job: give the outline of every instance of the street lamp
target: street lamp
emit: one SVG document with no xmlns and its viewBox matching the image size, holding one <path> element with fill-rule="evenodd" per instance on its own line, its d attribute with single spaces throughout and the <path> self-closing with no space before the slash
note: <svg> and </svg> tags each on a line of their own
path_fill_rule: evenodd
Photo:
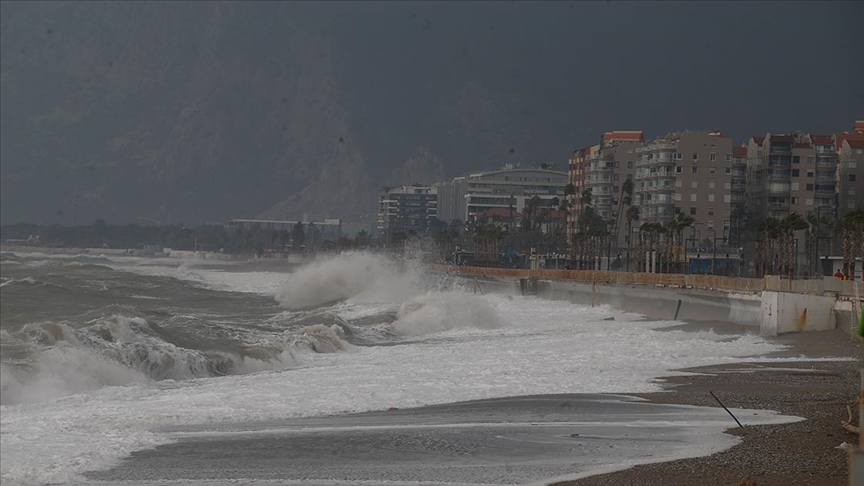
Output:
<svg viewBox="0 0 864 486">
<path fill-rule="evenodd" d="M 701 244 L 700 240 L 701 234 L 698 229 L 698 225 L 706 224 L 702 222 L 693 222 L 693 230 L 692 237 L 694 241 L 695 245 L 694 246 L 694 251 Z M 697 252 L 697 260 L 699 263 L 699 267 L 701 270 L 701 256 L 700 252 Z"/>
<path fill-rule="evenodd" d="M 712 239 L 713 251 L 711 268 L 711 272 L 712 276 L 715 272 L 716 256 L 716 240 L 717 242 L 716 233 L 716 228 L 712 227 L 707 229 L 712 232 Z"/>
</svg>

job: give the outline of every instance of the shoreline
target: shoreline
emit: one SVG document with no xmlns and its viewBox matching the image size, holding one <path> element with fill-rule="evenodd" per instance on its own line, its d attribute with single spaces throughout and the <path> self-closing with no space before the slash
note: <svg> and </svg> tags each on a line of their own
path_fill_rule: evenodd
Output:
<svg viewBox="0 0 864 486">
<path fill-rule="evenodd" d="M 695 374 L 662 378 L 666 391 L 628 395 L 645 399 L 652 403 L 719 407 L 709 392 L 713 391 L 727 407 L 772 410 L 781 414 L 803 417 L 803 421 L 779 425 L 747 426 L 746 417 L 738 417 L 745 427 L 739 429 L 729 417 L 731 427 L 724 433 L 741 438 L 740 442 L 727 450 L 708 456 L 633 466 L 624 470 L 571 481 L 555 482 L 555 486 L 632 485 L 734 485 L 749 477 L 759 486 L 811 485 L 847 486 L 849 475 L 847 451 L 836 448 L 843 442 L 855 444 L 858 437 L 840 427 L 840 420 L 848 420 L 846 406 L 853 403 L 860 392 L 859 369 L 864 361 L 864 347 L 860 340 L 850 341 L 849 335 L 838 329 L 827 331 L 782 335 L 770 340 L 791 347 L 763 358 L 807 356 L 802 361 L 775 363 L 758 361 L 761 357 L 753 357 L 755 361 L 675 370 Z M 702 324 L 684 324 L 689 331 L 713 327 Z M 843 358 L 847 361 L 813 361 L 806 359 Z M 857 423 L 857 407 L 852 406 L 853 423 Z"/>
</svg>

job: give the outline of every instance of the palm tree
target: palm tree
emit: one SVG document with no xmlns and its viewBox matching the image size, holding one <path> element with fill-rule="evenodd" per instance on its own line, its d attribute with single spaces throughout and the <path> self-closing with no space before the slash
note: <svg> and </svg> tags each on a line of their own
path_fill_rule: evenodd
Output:
<svg viewBox="0 0 864 486">
<path fill-rule="evenodd" d="M 855 279 L 856 258 L 860 256 L 864 257 L 864 210 L 855 210 L 849 212 L 842 218 L 841 223 L 843 234 L 843 261 L 844 267 L 848 270 L 850 278 Z"/>
<path fill-rule="evenodd" d="M 633 222 L 639 219 L 640 215 L 640 211 L 638 206 L 630 206 L 627 210 L 625 217 L 627 221 L 627 266 L 626 271 L 630 271 L 629 265 L 631 246 L 632 230 L 632 226 Z"/>
<path fill-rule="evenodd" d="M 794 277 L 795 270 L 794 266 L 795 250 L 793 243 L 794 239 L 794 232 L 804 230 L 809 228 L 808 222 L 798 214 L 793 212 L 786 216 L 779 222 L 779 226 L 781 242 L 781 268 L 790 278 Z"/>
</svg>

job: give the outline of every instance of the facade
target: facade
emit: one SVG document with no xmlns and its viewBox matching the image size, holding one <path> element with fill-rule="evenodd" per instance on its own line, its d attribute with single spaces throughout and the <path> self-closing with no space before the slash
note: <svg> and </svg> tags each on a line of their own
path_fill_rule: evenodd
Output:
<svg viewBox="0 0 864 486">
<path fill-rule="evenodd" d="M 446 222 L 454 220 L 466 221 L 473 220 L 480 214 L 493 209 L 503 209 L 509 212 L 512 207 L 514 212 L 523 213 L 530 199 L 536 196 L 548 203 L 553 199 L 564 200 L 564 188 L 568 182 L 566 173 L 544 168 L 523 168 L 509 164 L 500 170 L 474 173 L 466 176 L 454 178 L 452 181 L 436 184 L 440 199 L 439 203 L 442 209 L 439 218 Z"/>
<path fill-rule="evenodd" d="M 646 223 L 669 223 L 680 211 L 694 218 L 693 237 L 701 242 L 707 238 L 716 241 L 727 238 L 731 222 L 733 148 L 731 139 L 719 132 L 687 131 L 657 138 L 638 150 L 640 157 L 635 178 L 635 204 L 641 207 L 639 225 Z"/>
<path fill-rule="evenodd" d="M 864 209 L 864 134 L 859 138 L 845 138 L 842 142 L 839 152 L 838 181 L 838 196 L 839 216 L 841 217 L 851 210 Z"/>
<path fill-rule="evenodd" d="M 626 231 L 622 231 L 623 225 L 623 214 L 619 219 L 619 213 L 627 210 L 622 205 L 622 188 L 624 181 L 634 178 L 636 163 L 639 158 L 637 150 L 644 145 L 644 136 L 642 131 L 613 131 L 604 133 L 601 143 L 577 150 L 569 162 L 569 182 L 573 184 L 575 191 L 568 201 L 573 209 L 568 217 L 568 242 L 579 226 L 579 218 L 584 208 L 584 192 L 590 189 L 591 205 L 597 215 L 608 221 L 614 221 L 618 223 L 612 231 L 618 235 L 618 247 L 623 248 L 626 244 L 627 238 Z"/>
<path fill-rule="evenodd" d="M 804 215 L 815 211 L 827 215 L 836 212 L 837 177 L 838 161 L 834 137 L 829 135 L 812 135 L 804 133 L 786 134 L 769 134 L 764 137 L 752 137 L 748 145 L 747 166 L 747 194 L 748 208 L 760 217 L 784 218 L 793 212 Z"/>
<path fill-rule="evenodd" d="M 379 195 L 378 223 L 377 228 L 379 235 L 390 235 L 397 232 L 407 233 L 412 232 L 421 233 L 430 229 L 438 214 L 438 195 L 435 187 L 425 186 L 417 184 L 408 186 L 386 187 Z"/>
<path fill-rule="evenodd" d="M 568 162 L 568 178 L 570 183 L 573 184 L 574 190 L 573 194 L 567 195 L 568 203 L 571 210 L 567 216 L 567 240 L 569 245 L 578 226 L 578 219 L 581 209 L 581 195 L 586 188 L 586 180 L 588 161 L 591 155 L 599 146 L 595 145 L 582 148 L 575 151 Z"/>
<path fill-rule="evenodd" d="M 229 232 L 248 231 L 261 231 L 280 232 L 284 231 L 291 232 L 299 221 L 269 220 L 245 219 L 232 219 L 223 225 L 224 229 Z M 322 221 L 302 222 L 305 228 L 313 227 L 319 229 L 322 240 L 337 241 L 342 235 L 342 224 L 340 219 L 325 219 Z"/>
</svg>

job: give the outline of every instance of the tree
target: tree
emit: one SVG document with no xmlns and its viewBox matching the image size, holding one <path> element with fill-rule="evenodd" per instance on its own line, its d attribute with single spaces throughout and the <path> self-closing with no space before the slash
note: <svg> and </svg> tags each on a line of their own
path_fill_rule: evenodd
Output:
<svg viewBox="0 0 864 486">
<path fill-rule="evenodd" d="M 847 270 L 850 277 L 854 279 L 856 270 L 856 258 L 860 256 L 864 258 L 864 210 L 857 209 L 848 213 L 842 218 L 841 223 L 843 238 L 843 265 Z"/>
<path fill-rule="evenodd" d="M 294 250 L 297 251 L 305 244 L 305 231 L 304 226 L 302 222 L 298 221 L 294 226 L 292 230 L 292 234 Z"/>
<path fill-rule="evenodd" d="M 809 228 L 808 222 L 798 214 L 793 212 L 782 219 L 779 223 L 779 229 L 781 241 L 780 243 L 781 261 L 781 271 L 793 279 L 795 271 L 794 264 L 795 257 L 794 238 L 794 232 L 804 230 Z"/>
<path fill-rule="evenodd" d="M 624 271 L 630 271 L 629 264 L 631 247 L 632 227 L 633 222 L 638 220 L 640 216 L 640 210 L 638 206 L 630 206 L 627 210 L 625 215 L 627 222 L 627 235 L 626 239 L 627 243 L 627 267 Z"/>
</svg>

